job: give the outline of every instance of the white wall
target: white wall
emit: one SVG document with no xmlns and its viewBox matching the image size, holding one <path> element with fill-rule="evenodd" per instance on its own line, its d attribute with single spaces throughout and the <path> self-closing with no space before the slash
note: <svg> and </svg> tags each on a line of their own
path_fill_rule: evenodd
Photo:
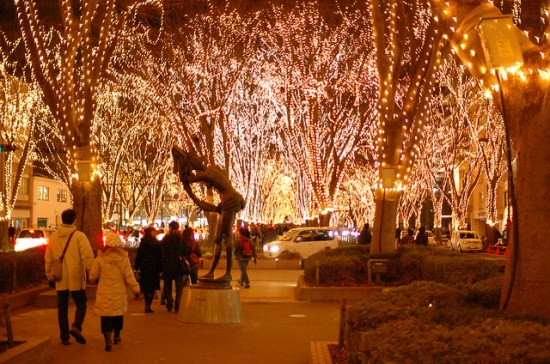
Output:
<svg viewBox="0 0 550 364">
<path fill-rule="evenodd" d="M 46 227 L 58 227 L 61 223 L 61 214 L 63 211 L 72 207 L 72 199 L 68 188 L 63 184 L 54 180 L 46 178 L 34 176 L 31 185 L 33 190 L 31 194 L 33 206 L 32 210 L 31 223 L 32 227 L 38 227 L 38 220 L 47 221 Z M 47 201 L 43 200 L 39 200 L 39 186 L 49 187 L 49 198 Z M 58 190 L 64 190 L 67 194 L 67 202 L 58 202 L 57 200 Z"/>
</svg>

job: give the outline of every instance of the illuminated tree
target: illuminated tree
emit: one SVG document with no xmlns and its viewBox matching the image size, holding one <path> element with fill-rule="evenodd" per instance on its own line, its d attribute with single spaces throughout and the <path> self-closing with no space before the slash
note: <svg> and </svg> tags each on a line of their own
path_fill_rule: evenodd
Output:
<svg viewBox="0 0 550 364">
<path fill-rule="evenodd" d="M 422 224 L 421 222 L 422 210 L 424 206 L 424 202 L 428 196 L 429 186 L 426 182 L 425 175 L 425 169 L 416 167 L 411 175 L 407 189 L 403 193 L 400 198 L 398 209 L 397 213 L 401 221 L 405 222 L 404 226 L 405 228 L 409 227 L 410 220 L 414 217 L 415 221 L 413 228 L 419 228 Z"/>
<path fill-rule="evenodd" d="M 496 243 L 494 230 L 499 229 L 496 225 L 498 217 L 498 206 L 497 201 L 499 184 L 502 178 L 507 172 L 505 142 L 505 132 L 503 120 L 499 110 L 497 110 L 491 99 L 485 99 L 485 101 L 479 105 L 479 109 L 478 113 L 483 113 L 480 117 L 469 119 L 470 132 L 475 145 L 471 146 L 480 154 L 481 160 L 481 167 L 487 180 L 487 190 L 485 202 L 487 217 L 487 241 L 490 245 Z M 506 214 L 506 219 L 510 218 Z"/>
<path fill-rule="evenodd" d="M 376 183 L 377 173 L 371 164 L 363 163 L 356 159 L 352 169 L 351 167 L 343 180 L 335 199 L 335 205 L 337 207 L 334 213 L 339 226 L 345 226 L 360 229 L 366 222 L 373 226 L 374 214 L 374 189 L 373 187 Z"/>
<path fill-rule="evenodd" d="M 451 206 L 456 228 L 466 226 L 468 208 L 471 196 L 479 180 L 482 170 L 481 165 L 482 157 L 475 145 L 478 136 L 471 134 L 471 125 L 478 125 L 486 120 L 486 109 L 482 107 L 485 103 L 483 93 L 479 88 L 476 80 L 466 75 L 462 66 L 456 66 L 454 62 L 450 61 L 444 64 L 438 76 L 439 90 L 436 97 L 432 100 L 432 111 L 427 133 L 431 136 L 427 138 L 432 143 L 422 143 L 419 149 L 427 171 L 431 173 L 432 180 L 443 194 Z"/>
<path fill-rule="evenodd" d="M 451 27 L 445 30 L 452 34 L 451 42 L 460 59 L 493 97 L 504 116 L 508 152 L 512 143 L 517 153 L 517 173 L 508 180 L 513 212 L 509 259 L 505 274 L 505 281 L 501 299 L 501 307 L 511 312 L 525 314 L 536 314 L 550 319 L 547 303 L 550 299 L 550 280 L 547 267 L 550 245 L 546 241 L 547 232 L 546 225 L 550 211 L 547 200 L 550 195 L 550 147 L 547 142 L 550 138 L 550 125 L 547 120 L 550 113 L 548 78 L 550 49 L 546 32 L 548 21 L 547 3 L 541 1 L 525 2 L 527 9 L 536 21 L 524 23 L 531 25 L 535 22 L 539 27 L 534 33 L 537 38 L 533 38 L 540 46 L 530 41 L 524 33 L 516 32 L 523 56 L 524 63 L 517 73 L 507 73 L 503 70 L 494 71 L 488 69 L 476 27 L 482 17 L 502 16 L 500 12 L 490 3 L 485 1 L 471 2 L 454 0 L 446 2 L 432 1 L 434 15 L 451 22 Z M 508 170 L 512 163 L 508 158 Z M 498 73 L 499 79 L 494 76 Z"/>
<path fill-rule="evenodd" d="M 378 132 L 376 156 L 376 167 L 380 170 L 379 183 L 376 195 L 376 210 L 373 240 L 382 242 L 379 247 L 371 247 L 371 252 L 393 250 L 395 246 L 394 239 L 397 206 L 402 188 L 406 185 L 413 170 L 419 142 L 423 137 L 429 114 L 429 100 L 435 84 L 434 79 L 441 60 L 446 54 L 440 20 L 432 16 L 429 5 L 423 2 L 411 1 L 395 1 L 383 2 L 373 0 L 369 1 L 376 52 L 376 59 L 379 94 L 378 99 Z"/>
<path fill-rule="evenodd" d="M 102 177 L 101 181 L 103 193 L 103 214 L 106 220 L 111 220 L 115 211 L 119 213 L 120 219 L 127 218 L 131 222 L 139 207 L 144 206 L 148 223 L 155 220 L 164 196 L 165 186 L 164 181 L 172 170 L 170 150 L 176 141 L 167 123 L 158 117 L 159 113 L 146 96 L 141 94 L 147 87 L 146 83 L 134 75 L 119 75 L 116 85 L 105 85 L 99 94 L 94 135 L 94 144 L 98 146 L 98 153 L 101 162 L 98 167 Z"/>
<path fill-rule="evenodd" d="M 6 72 L 8 54 L 2 54 L 0 58 L 0 144 L 12 146 L 10 150 L 1 150 L 0 155 L 0 168 L 2 175 L 0 182 L 0 249 L 9 250 L 8 237 L 8 228 L 16 202 L 22 178 L 28 166 L 33 160 L 35 156 L 35 151 L 41 140 L 36 131 L 38 129 L 44 129 L 43 123 L 48 120 L 51 116 L 42 101 L 41 92 L 31 83 L 26 83 L 21 79 Z M 12 44 L 11 50 L 16 49 Z"/>
<path fill-rule="evenodd" d="M 367 24 L 360 10 L 338 9 L 336 15 L 321 12 L 319 3 L 303 2 L 288 12 L 281 8 L 273 7 L 272 11 L 276 20 L 266 33 L 265 50 L 271 57 L 269 72 L 280 109 L 283 113 L 280 124 L 291 145 L 288 149 L 298 163 L 300 170 L 306 177 L 312 192 L 311 211 L 308 215 L 316 213 L 324 214 L 327 209 L 334 209 L 334 198 L 368 127 L 374 120 L 375 112 L 372 101 L 374 90 L 372 82 L 373 66 Z M 322 224 L 327 225 L 329 220 L 323 220 Z"/>
<path fill-rule="evenodd" d="M 245 208 L 241 214 L 242 219 L 248 221 L 265 222 L 273 220 L 274 207 L 268 208 L 265 204 L 267 198 L 264 194 L 269 192 L 280 179 L 277 174 L 284 171 L 284 167 L 275 169 L 276 165 L 269 162 L 281 156 L 280 143 L 276 127 L 276 123 L 279 116 L 270 85 L 262 76 L 262 61 L 258 59 L 250 63 L 248 70 L 235 88 L 235 92 L 229 117 L 229 124 L 232 138 L 231 142 L 232 180 L 237 189 L 243 196 L 247 202 Z M 280 208 L 284 203 L 274 201 Z M 288 209 L 284 209 L 288 215 Z"/>
<path fill-rule="evenodd" d="M 231 155 L 234 128 L 229 117 L 232 113 L 233 102 L 238 85 L 247 69 L 247 64 L 253 57 L 255 39 L 254 30 L 255 18 L 253 14 L 244 18 L 235 11 L 221 12 L 211 4 L 207 4 L 206 10 L 191 14 L 168 34 L 155 55 L 158 64 L 150 69 L 155 74 L 149 78 L 151 91 L 156 102 L 164 106 L 164 113 L 171 123 L 172 133 L 179 139 L 178 143 L 185 149 L 195 152 L 208 163 L 216 164 L 230 173 L 232 168 Z M 206 192 L 208 201 L 214 202 L 216 197 L 210 188 Z M 211 228 L 215 225 L 216 214 L 208 214 Z"/>
<path fill-rule="evenodd" d="M 37 83 L 44 93 L 44 101 L 49 107 L 64 138 L 64 144 L 70 168 L 61 181 L 69 186 L 73 197 L 74 207 L 79 213 L 77 224 L 91 239 L 93 246 L 97 248 L 95 238 L 99 234 L 101 226 L 99 179 L 94 177 L 91 182 L 79 181 L 75 177 L 78 170 L 78 161 L 88 161 L 92 172 L 96 169 L 97 153 L 92 143 L 91 133 L 95 106 L 95 97 L 99 81 L 107 67 L 116 41 L 117 35 L 124 23 L 126 12 L 115 4 L 115 0 L 92 0 L 76 3 L 66 0 L 60 2 L 59 8 L 61 16 L 55 28 L 44 28 L 35 0 L 16 0 L 17 13 L 28 59 Z"/>
<path fill-rule="evenodd" d="M 450 181 L 446 176 L 445 171 L 451 168 L 448 164 L 446 158 L 449 151 L 447 148 L 447 133 L 448 127 L 445 122 L 445 118 L 432 117 L 429 124 L 426 128 L 424 141 L 419 149 L 417 160 L 417 171 L 421 171 L 420 177 L 429 193 L 433 208 L 434 214 L 434 234 L 437 241 L 441 241 L 442 233 L 442 224 L 443 206 Z M 433 104 L 440 106 L 445 110 L 449 101 L 444 98 L 435 98 L 441 102 L 434 101 Z M 437 115 L 437 110 L 433 113 Z"/>
<path fill-rule="evenodd" d="M 264 183 L 260 186 L 262 191 L 261 193 L 262 199 L 261 203 L 262 209 L 261 214 L 263 222 L 276 223 L 284 221 L 286 217 L 290 217 L 293 221 L 297 221 L 296 216 L 296 208 L 295 203 L 299 198 L 293 185 L 294 179 L 289 174 L 290 170 L 286 168 L 286 162 L 279 159 L 272 158 L 264 165 L 258 166 L 261 168 L 256 172 L 264 175 L 263 179 Z"/>
</svg>

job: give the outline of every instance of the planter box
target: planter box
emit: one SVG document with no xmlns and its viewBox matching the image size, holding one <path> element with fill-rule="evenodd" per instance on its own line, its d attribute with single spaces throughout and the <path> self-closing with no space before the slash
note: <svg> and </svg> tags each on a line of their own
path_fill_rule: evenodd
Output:
<svg viewBox="0 0 550 364">
<path fill-rule="evenodd" d="M 49 337 L 45 337 L 43 338 L 31 338 L 27 340 L 23 340 L 17 339 L 15 340 L 18 345 L 13 348 L 9 349 L 5 352 L 0 354 L 0 364 L 27 364 L 44 362 L 47 358 L 48 354 L 46 350 L 50 343 Z"/>
<path fill-rule="evenodd" d="M 296 299 L 299 301 L 340 301 L 345 298 L 349 301 L 357 301 L 365 299 L 372 295 L 382 291 L 387 288 L 378 286 L 362 287 L 310 287 L 305 284 L 303 274 L 299 279 L 296 288 Z"/>
</svg>

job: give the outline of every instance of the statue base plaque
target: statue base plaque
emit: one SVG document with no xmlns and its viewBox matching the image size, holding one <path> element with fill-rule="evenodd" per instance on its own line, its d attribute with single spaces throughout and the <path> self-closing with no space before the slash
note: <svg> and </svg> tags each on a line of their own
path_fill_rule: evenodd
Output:
<svg viewBox="0 0 550 364">
<path fill-rule="evenodd" d="M 243 319 L 239 288 L 233 287 L 224 284 L 216 285 L 211 281 L 205 282 L 201 279 L 198 285 L 189 286 L 183 289 L 179 313 L 178 320 L 189 323 L 219 324 L 238 323 L 242 323 Z"/>
</svg>

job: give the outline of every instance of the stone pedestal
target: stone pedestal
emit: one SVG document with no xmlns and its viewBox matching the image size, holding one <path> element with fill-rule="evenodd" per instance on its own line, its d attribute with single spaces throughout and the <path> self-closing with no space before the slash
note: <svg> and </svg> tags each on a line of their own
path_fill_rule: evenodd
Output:
<svg viewBox="0 0 550 364">
<path fill-rule="evenodd" d="M 240 298 L 240 290 L 236 287 L 232 287 L 220 289 L 210 287 L 200 284 L 183 288 L 178 320 L 189 323 L 219 324 L 238 323 L 243 322 L 242 308 Z"/>
</svg>

